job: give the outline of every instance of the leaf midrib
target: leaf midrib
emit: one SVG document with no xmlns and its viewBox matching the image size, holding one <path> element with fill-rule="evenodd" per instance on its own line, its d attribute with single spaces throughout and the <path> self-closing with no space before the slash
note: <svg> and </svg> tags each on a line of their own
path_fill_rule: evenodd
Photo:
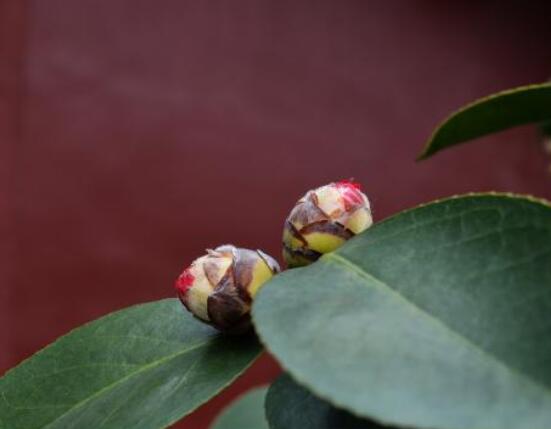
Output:
<svg viewBox="0 0 551 429">
<path fill-rule="evenodd" d="M 160 359 L 151 362 L 141 367 L 138 370 L 131 372 L 120 379 L 102 388 L 93 394 L 75 404 L 53 420 L 47 423 L 42 429 L 47 429 L 57 422 L 65 416 L 106 392 L 125 382 L 126 381 L 136 375 L 157 367 L 188 352 L 193 351 L 211 343 L 212 339 L 209 338 L 209 340 L 198 343 L 172 354 L 166 356 Z"/>
<path fill-rule="evenodd" d="M 543 390 L 547 395 L 551 396 L 551 389 L 546 385 L 521 372 L 516 368 L 510 366 L 493 354 L 478 345 L 457 331 L 440 319 L 432 315 L 386 283 L 366 271 L 358 265 L 336 253 L 332 252 L 323 256 L 320 261 L 325 262 L 339 264 L 347 267 L 365 281 L 370 280 L 392 294 L 424 317 L 430 320 L 430 321 L 446 331 L 465 344 L 487 360 L 491 361 L 508 371 L 522 380 Z"/>
</svg>

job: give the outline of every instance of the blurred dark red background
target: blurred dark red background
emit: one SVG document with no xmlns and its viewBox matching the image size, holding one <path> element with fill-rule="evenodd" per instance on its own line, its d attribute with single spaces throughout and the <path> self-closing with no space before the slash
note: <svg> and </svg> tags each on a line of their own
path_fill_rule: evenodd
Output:
<svg viewBox="0 0 551 429">
<path fill-rule="evenodd" d="M 261 248 L 279 257 L 282 221 L 298 196 L 310 187 L 350 176 L 363 183 L 372 201 L 377 219 L 433 198 L 470 191 L 499 190 L 551 196 L 551 184 L 546 159 L 533 126 L 522 128 L 466 145 L 417 164 L 413 160 L 435 124 L 454 109 L 476 97 L 511 86 L 543 81 L 551 74 L 550 2 L 332 1 L 244 1 L 0 0 L 0 342 L 0 373 L 70 329 L 120 307 L 173 295 L 172 283 L 182 267 L 208 247 L 227 242 Z M 279 368 L 265 357 L 224 394 L 175 427 L 203 429 L 220 408 L 243 389 L 272 380 Z"/>
</svg>

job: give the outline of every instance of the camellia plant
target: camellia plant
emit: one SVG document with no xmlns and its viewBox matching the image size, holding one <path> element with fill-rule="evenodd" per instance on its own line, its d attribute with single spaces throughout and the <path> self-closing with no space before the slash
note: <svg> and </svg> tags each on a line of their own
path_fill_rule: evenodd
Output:
<svg viewBox="0 0 551 429">
<path fill-rule="evenodd" d="M 153 429 L 168 427 L 216 395 L 238 377 L 266 348 L 286 371 L 271 386 L 251 390 L 223 412 L 212 425 L 216 429 L 390 428 L 475 429 L 551 429 L 551 203 L 534 197 L 492 193 L 455 196 L 404 211 L 372 225 L 370 201 L 355 182 L 341 181 L 309 191 L 294 207 L 284 225 L 283 254 L 289 269 L 282 272 L 275 260 L 261 251 L 222 245 L 199 258 L 176 280 L 177 299 L 168 299 L 123 309 L 72 331 L 5 374 L 0 380 L 0 429 L 134 428 Z M 453 114 L 437 129 L 419 158 L 423 160 L 442 150 L 477 137 L 522 124 L 551 122 L 551 84 L 541 84 L 510 90 L 476 101 Z"/>
</svg>

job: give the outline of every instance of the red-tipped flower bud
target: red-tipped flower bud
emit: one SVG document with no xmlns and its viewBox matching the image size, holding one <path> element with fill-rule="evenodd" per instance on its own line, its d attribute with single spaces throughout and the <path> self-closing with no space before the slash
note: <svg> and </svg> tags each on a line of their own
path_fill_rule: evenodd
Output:
<svg viewBox="0 0 551 429">
<path fill-rule="evenodd" d="M 298 201 L 285 222 L 283 238 L 283 255 L 288 267 L 295 267 L 309 264 L 317 260 L 322 254 L 330 252 L 342 245 L 346 240 L 363 231 L 372 225 L 372 216 L 369 202 L 365 194 L 361 192 L 359 184 L 349 181 L 340 181 L 309 191 Z"/>
<path fill-rule="evenodd" d="M 273 258 L 259 250 L 255 251 L 236 247 L 232 245 L 222 245 L 213 250 L 207 250 L 207 254 L 195 260 L 178 278 L 175 285 L 179 298 L 186 308 L 195 316 L 201 320 L 210 324 L 222 331 L 232 333 L 242 333 L 250 328 L 250 309 L 252 300 L 261 286 L 275 274 L 280 271 L 279 265 Z"/>
</svg>

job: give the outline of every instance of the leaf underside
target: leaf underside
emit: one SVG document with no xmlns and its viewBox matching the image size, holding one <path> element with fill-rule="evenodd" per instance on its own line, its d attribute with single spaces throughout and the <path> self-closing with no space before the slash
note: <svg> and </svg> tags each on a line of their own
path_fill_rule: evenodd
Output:
<svg viewBox="0 0 551 429">
<path fill-rule="evenodd" d="M 295 380 L 334 405 L 380 422 L 413 427 L 461 429 L 548 429 L 551 425 L 551 248 L 551 206 L 533 199 L 488 194 L 453 198 L 404 212 L 376 225 L 309 267 L 286 271 L 268 283 L 259 293 L 253 306 L 254 323 L 263 342 Z"/>
<path fill-rule="evenodd" d="M 327 402 L 323 401 L 304 388 L 293 381 L 288 375 L 284 374 L 277 379 L 270 387 L 266 399 L 266 415 L 271 429 L 303 429 L 307 428 L 324 429 L 381 429 L 390 428 L 387 426 L 383 427 L 373 422 L 358 418 L 347 412 L 336 408 Z"/>
<path fill-rule="evenodd" d="M 217 418 L 210 429 L 269 429 L 264 410 L 264 403 L 268 387 L 255 388 L 247 392 L 228 406 Z"/>
<path fill-rule="evenodd" d="M 502 92 L 477 100 L 454 113 L 443 122 L 435 131 L 427 143 L 419 159 L 425 159 L 446 148 L 469 140 L 524 124 L 544 122 L 551 119 L 551 83 L 536 85 L 531 85 Z"/>
<path fill-rule="evenodd" d="M 260 353 L 261 347 L 254 337 L 233 338 L 220 335 L 212 328 L 196 320 L 182 309 L 178 300 L 169 299 L 133 307 L 113 313 L 73 331 L 13 369 L 0 379 L 0 429 L 136 428 L 143 429 L 163 428 L 178 420 L 215 395 L 245 370 Z"/>
</svg>

